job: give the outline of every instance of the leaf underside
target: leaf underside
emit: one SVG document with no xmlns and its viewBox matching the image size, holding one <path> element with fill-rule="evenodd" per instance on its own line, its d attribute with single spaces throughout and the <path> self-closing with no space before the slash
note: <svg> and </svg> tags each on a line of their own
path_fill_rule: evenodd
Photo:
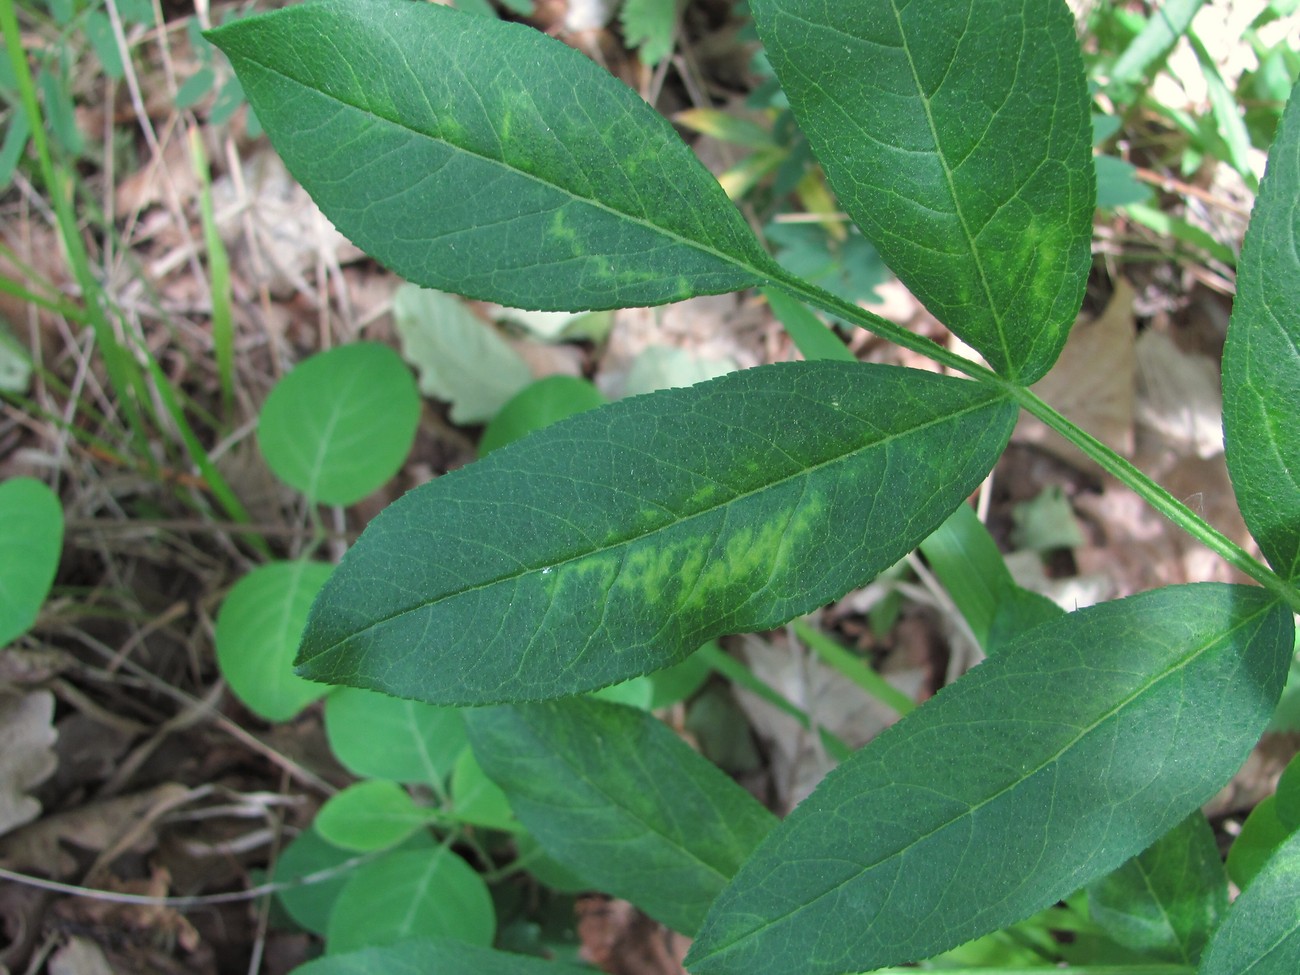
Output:
<svg viewBox="0 0 1300 975">
<path fill-rule="evenodd" d="M 1237 291 L 1223 356 L 1224 434 L 1227 463 L 1243 518 L 1272 567 L 1291 582 L 1300 579 L 1300 299 L 1300 114 L 1299 85 L 1292 93 L 1270 153 L 1267 171 L 1247 231 L 1238 268 Z"/>
<path fill-rule="evenodd" d="M 750 287 L 774 268 L 736 208 L 667 122 L 630 89 L 568 46 L 525 26 L 462 14 L 444 6 L 400 0 L 323 0 L 237 21 L 207 35 L 230 59 L 254 109 L 290 170 L 339 230 L 388 267 L 417 284 L 522 308 L 572 310 L 648 305 Z"/>
<path fill-rule="evenodd" d="M 918 960 L 1027 917 L 1137 854 L 1211 797 L 1237 769 L 1266 725 L 1281 690 L 1293 644 L 1292 614 L 1259 589 L 1214 583 L 1163 589 L 1077 612 L 1035 628 L 890 729 L 832 773 L 762 845 L 715 903 L 686 963 L 694 974 L 841 973 Z"/>
<path fill-rule="evenodd" d="M 1073 20 L 1064 2 L 1037 0 L 844 0 L 752 0 L 751 9 L 770 60 L 841 203 L 895 272 L 941 321 L 979 351 L 998 372 L 1027 385 L 1041 377 L 1056 359 L 1079 309 L 1089 268 L 1095 185 L 1087 91 Z"/>
<path fill-rule="evenodd" d="M 1001 393 L 981 385 L 901 368 L 857 363 L 805 362 L 758 367 L 691 387 L 637 397 L 566 420 L 410 492 L 375 519 L 343 560 L 312 610 L 299 655 L 299 672 L 318 680 L 362 686 L 433 703 L 482 704 L 561 697 L 610 684 L 677 663 L 711 637 L 772 627 L 842 595 L 900 559 L 937 526 L 985 476 L 1008 440 L 1017 410 Z"/>
<path fill-rule="evenodd" d="M 625 706 L 579 697 L 562 701 L 466 710 L 472 746 L 486 772 L 506 793 L 518 818 L 552 858 L 576 871 L 595 888 L 628 900 L 652 917 L 683 933 L 694 934 L 712 901 L 778 820 L 749 794 L 651 714 Z"/>
</svg>

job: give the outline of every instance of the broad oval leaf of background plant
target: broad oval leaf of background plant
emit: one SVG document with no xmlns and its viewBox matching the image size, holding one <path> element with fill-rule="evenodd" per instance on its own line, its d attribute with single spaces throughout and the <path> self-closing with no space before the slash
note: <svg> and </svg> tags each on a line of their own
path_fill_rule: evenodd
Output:
<svg viewBox="0 0 1300 975">
<path fill-rule="evenodd" d="M 1292 614 L 1259 589 L 1215 583 L 1166 588 L 1084 610 L 1039 625 L 887 731 L 837 769 L 772 833 L 715 903 L 686 963 L 694 973 L 844 973 L 922 959 L 1033 914 L 1137 854 L 1212 796 L 1237 769 L 1266 725 L 1280 693 L 1293 647 Z"/>
<path fill-rule="evenodd" d="M 710 904 L 777 821 L 769 811 L 651 714 L 628 707 L 581 697 L 562 701 L 467 710 L 466 717 L 474 750 L 487 774 L 504 790 L 518 818 L 550 856 L 577 872 L 599 890 L 627 899 L 655 919 L 685 934 L 696 932 Z"/>
<path fill-rule="evenodd" d="M 398 471 L 411 449 L 419 419 L 420 401 L 413 376 L 395 351 L 378 343 L 356 342 L 306 358 L 279 381 L 268 396 L 259 416 L 258 442 L 267 463 L 279 478 L 305 494 L 311 502 L 338 505 L 353 504 L 379 488 Z"/>
<path fill-rule="evenodd" d="M 262 565 L 239 580 L 224 599 L 216 621 L 215 644 L 218 664 L 232 691 L 247 708 L 269 721 L 286 721 L 331 690 L 328 686 L 304 679 L 293 672 L 293 658 L 312 602 L 331 572 L 330 564 L 296 560 Z"/>
<path fill-rule="evenodd" d="M 998 372 L 1027 385 L 1040 378 L 1055 361 L 1081 305 L 1088 270 L 1095 191 L 1087 92 L 1073 18 L 1060 0 L 841 0 L 754 0 L 750 4 L 764 48 L 841 203 L 899 277 L 942 322 L 979 351 Z"/>
<path fill-rule="evenodd" d="M 63 512 L 58 497 L 42 482 L 32 478 L 20 477 L 0 483 L 0 648 L 28 630 L 35 621 L 56 575 L 61 552 L 64 529 Z"/>
<path fill-rule="evenodd" d="M 1275 571 L 1290 580 L 1300 579 L 1300 193 L 1300 87 L 1293 90 L 1269 157 L 1268 167 L 1247 231 L 1238 268 L 1237 291 L 1223 356 L 1224 434 L 1227 463 L 1243 518 Z"/>
<path fill-rule="evenodd" d="M 983 385 L 895 367 L 804 361 L 755 368 L 697 385 L 636 397 L 564 420 L 405 495 L 377 517 L 343 560 L 313 610 L 298 661 L 303 675 L 443 704 L 482 704 L 559 697 L 597 688 L 677 663 L 714 635 L 767 628 L 822 605 L 895 563 L 941 522 L 986 475 L 1008 439 L 1017 411 L 1000 392 Z"/>
<path fill-rule="evenodd" d="M 1223 922 L 1212 938 L 1198 970 L 1199 975 L 1291 975 L 1300 970 L 1300 833 L 1296 833 L 1280 847 L 1260 873 L 1229 908 Z"/>
<path fill-rule="evenodd" d="M 628 88 L 582 54 L 530 28 L 405 0 L 325 0 L 239 21 L 206 35 L 228 55 L 254 109 L 289 168 L 343 234 L 402 276 L 424 286 L 531 309 L 575 310 L 647 305 L 751 287 L 775 269 L 736 209 L 668 123 Z"/>
<path fill-rule="evenodd" d="M 447 846 L 439 846 L 432 849 L 390 852 L 353 870 L 333 906 L 327 934 L 327 952 L 334 953 L 396 942 L 413 937 L 453 937 L 485 947 L 492 944 L 496 928 L 495 910 L 488 887 L 480 875 Z"/>
<path fill-rule="evenodd" d="M 591 975 L 592 968 L 580 968 L 550 961 L 491 949 L 448 939 L 424 938 L 410 939 L 389 945 L 365 948 L 314 960 L 294 970 L 295 975 Z"/>
<path fill-rule="evenodd" d="M 462 714 L 455 709 L 441 708 L 352 687 L 337 688 L 325 704 L 325 723 L 328 742 L 337 759 L 355 775 L 389 779 L 403 783 L 422 783 L 439 789 L 468 745 Z M 383 748 L 374 747 L 379 740 L 383 742 Z"/>
</svg>

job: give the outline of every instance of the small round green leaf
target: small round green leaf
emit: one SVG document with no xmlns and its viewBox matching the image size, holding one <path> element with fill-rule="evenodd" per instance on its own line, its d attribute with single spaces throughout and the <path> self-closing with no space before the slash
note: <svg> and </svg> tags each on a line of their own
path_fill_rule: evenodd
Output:
<svg viewBox="0 0 1300 975">
<path fill-rule="evenodd" d="M 475 757 L 472 750 L 467 748 L 462 753 L 453 773 L 451 784 L 454 814 L 459 821 L 492 829 L 514 831 L 520 828 L 505 794 L 485 773 Z"/>
<path fill-rule="evenodd" d="M 377 945 L 390 944 L 412 936 L 453 937 L 473 944 L 491 946 L 496 924 L 492 899 L 482 878 L 453 852 L 442 846 L 431 850 L 388 854 L 355 870 L 338 897 L 331 916 L 327 936 L 328 951 L 332 954 Z"/>
<path fill-rule="evenodd" d="M 1244 823 L 1229 852 L 1226 864 L 1229 877 L 1239 889 L 1244 890 L 1250 886 L 1278 847 L 1287 839 L 1291 832 L 1281 821 L 1277 813 L 1276 796 L 1268 796 L 1256 805 Z"/>
<path fill-rule="evenodd" d="M 288 885 L 277 894 L 282 905 L 293 920 L 307 930 L 322 935 L 326 932 L 334 903 L 346 883 L 349 874 L 344 870 L 313 883 L 294 883 L 339 868 L 355 857 L 354 853 L 330 844 L 313 828 L 302 832 L 284 848 L 276 862 L 271 878 L 274 883 Z"/>
<path fill-rule="evenodd" d="M 354 343 L 303 360 L 273 388 L 262 409 L 258 429 L 258 442 L 269 466 L 277 476 L 315 502 L 334 505 L 350 505 L 376 490 L 397 472 L 412 446 L 421 406 L 414 379 L 396 351 L 374 343 Z"/>
<path fill-rule="evenodd" d="M 479 445 L 479 455 L 483 456 L 494 450 L 557 421 L 604 404 L 606 399 L 595 386 L 587 380 L 570 376 L 556 375 L 541 379 L 527 386 L 508 401 L 486 427 Z"/>
<path fill-rule="evenodd" d="M 63 539 L 63 513 L 58 498 L 44 483 L 31 478 L 15 478 L 0 484 L 0 646 L 7 644 L 31 627 L 51 587 L 58 565 Z"/>
<path fill-rule="evenodd" d="M 270 721 L 287 721 L 308 704 L 329 692 L 330 687 L 298 677 L 293 671 L 292 662 L 310 605 L 332 570 L 332 566 L 320 562 L 292 561 L 267 564 L 248 574 L 233 587 L 223 603 L 218 616 L 215 637 L 218 664 L 236 697 L 253 712 Z"/>
<path fill-rule="evenodd" d="M 356 775 L 412 783 L 441 783 L 451 771 L 459 755 L 468 745 L 461 713 L 455 709 L 432 706 L 355 688 L 341 688 L 326 701 L 325 718 L 328 741 L 337 758 Z"/>
<path fill-rule="evenodd" d="M 413 834 L 430 820 L 430 811 L 416 804 L 402 786 L 390 780 L 377 779 L 356 783 L 330 798 L 320 810 L 315 821 L 315 828 L 326 841 L 343 849 L 360 852 L 380 850 L 395 846 Z"/>
<path fill-rule="evenodd" d="M 592 969 L 574 967 L 544 960 L 444 939 L 415 938 L 388 945 L 370 947 L 317 959 L 294 970 L 294 975 L 591 975 Z"/>
</svg>

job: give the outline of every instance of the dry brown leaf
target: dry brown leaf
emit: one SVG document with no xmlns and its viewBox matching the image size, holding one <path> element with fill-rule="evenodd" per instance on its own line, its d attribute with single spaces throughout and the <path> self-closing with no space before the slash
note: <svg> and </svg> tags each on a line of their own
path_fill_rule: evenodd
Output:
<svg viewBox="0 0 1300 975">
<path fill-rule="evenodd" d="M 100 947 L 88 938 L 74 936 L 51 956 L 48 962 L 48 975 L 116 975 Z"/>
<path fill-rule="evenodd" d="M 22 694 L 0 693 L 0 740 L 5 744 L 0 750 L 0 836 L 34 819 L 40 812 L 40 803 L 26 793 L 54 773 L 57 764 L 54 749 L 58 734 L 53 727 L 54 695 L 45 689 Z"/>
<path fill-rule="evenodd" d="M 34 871 L 57 878 L 68 877 L 77 867 L 77 861 L 62 849 L 63 843 L 91 851 L 105 851 L 138 830 L 132 849 L 144 852 L 154 846 L 155 838 L 150 828 L 140 829 L 143 823 L 147 828 L 159 811 L 172 808 L 188 798 L 192 791 L 180 784 L 166 783 L 141 793 L 92 803 L 74 810 L 49 816 L 0 838 L 0 863 L 11 869 Z"/>
<path fill-rule="evenodd" d="M 307 282 L 314 279 L 316 265 L 321 259 L 330 264 L 357 260 L 364 254 L 331 225 L 303 188 L 291 177 L 279 156 L 267 147 L 243 162 L 241 182 L 226 176 L 213 183 L 212 194 L 220 232 L 230 250 L 232 263 L 242 268 L 250 284 L 265 283 L 273 295 L 286 297 L 296 292 L 313 293 L 316 289 Z M 251 224 L 260 260 L 249 259 L 246 229 Z M 250 280 L 254 268 L 260 268 L 263 278 L 260 282 Z"/>
<path fill-rule="evenodd" d="M 1208 356 L 1183 352 L 1167 334 L 1149 329 L 1136 343 L 1137 387 L 1136 417 L 1140 424 L 1160 436 L 1171 451 L 1182 456 L 1194 455 L 1205 460 L 1223 452 L 1222 429 L 1222 400 L 1218 366 Z"/>
<path fill-rule="evenodd" d="M 810 714 L 817 723 L 855 747 L 866 744 L 899 716 L 799 647 L 797 652 L 757 637 L 746 637 L 741 647 L 746 663 L 757 677 Z M 739 688 L 734 691 L 754 730 L 767 746 L 778 812 L 786 812 L 807 796 L 836 763 L 822 746 L 820 737 L 804 729 L 789 715 L 754 695 Z M 915 699 L 925 675 L 918 669 L 889 674 L 888 681 Z"/>
<path fill-rule="evenodd" d="M 1119 278 L 1112 296 L 1102 314 L 1094 321 L 1076 323 L 1055 367 L 1031 388 L 1045 401 L 1077 425 L 1123 455 L 1130 456 L 1134 448 L 1135 358 L 1136 328 L 1133 307 L 1135 292 L 1125 279 Z M 1096 472 L 1099 468 L 1079 450 L 1035 418 L 1023 413 L 1014 435 L 1017 440 L 1036 445 L 1080 469 Z"/>
</svg>

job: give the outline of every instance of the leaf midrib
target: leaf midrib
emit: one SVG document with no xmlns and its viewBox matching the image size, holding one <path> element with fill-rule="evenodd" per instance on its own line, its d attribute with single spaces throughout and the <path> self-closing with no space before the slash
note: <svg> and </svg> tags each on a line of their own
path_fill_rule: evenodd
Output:
<svg viewBox="0 0 1300 975">
<path fill-rule="evenodd" d="M 712 513 L 722 508 L 803 477 L 810 476 L 819 470 L 849 460 L 863 452 L 887 446 L 894 441 L 979 411 L 1009 399 L 1006 395 L 998 395 L 871 442 L 824 461 L 804 467 L 793 473 L 702 508 L 685 516 L 570 556 L 498 575 L 482 582 L 461 587 L 371 621 L 318 651 L 314 656 L 329 652 L 347 641 L 384 626 L 396 619 L 458 597 L 517 579 L 543 568 L 559 569 L 566 565 L 650 538 L 659 533 Z"/>
<path fill-rule="evenodd" d="M 1002 314 L 994 299 L 980 250 L 977 246 L 962 206 L 961 197 L 956 188 L 954 176 L 941 143 L 930 100 L 927 96 L 921 82 L 912 53 L 910 40 L 902 22 L 897 0 L 890 0 L 890 9 L 894 15 L 902 45 L 916 88 L 918 99 L 922 105 L 935 148 L 935 155 L 940 163 L 944 176 L 945 183 L 983 293 L 994 322 L 1004 361 L 1012 379 L 1019 373 L 1011 353 Z"/>
<path fill-rule="evenodd" d="M 457 144 L 450 140 L 415 128 L 399 119 L 391 118 L 347 101 L 305 83 L 287 73 L 242 53 L 237 58 L 294 85 L 376 120 L 396 127 L 413 135 L 444 146 L 531 181 L 547 189 L 565 194 L 572 199 L 666 237 L 677 243 L 718 259 L 756 277 L 753 287 L 769 282 L 776 268 L 769 262 L 769 266 L 763 268 L 655 223 L 651 220 L 614 208 L 594 197 L 585 196 L 557 183 L 550 182 L 538 175 L 511 165 L 504 161 Z M 755 248 L 761 247 L 755 238 Z"/>
<path fill-rule="evenodd" d="M 862 879 L 865 875 L 891 860 L 906 855 L 909 851 L 962 820 L 966 819 L 1049 768 L 1078 743 L 1160 683 L 1192 664 L 1203 654 L 1228 640 L 1232 635 L 1274 610 L 1279 603 L 1271 601 L 1229 629 L 1219 632 L 1211 639 L 1189 652 L 1181 659 L 1146 682 L 1087 726 L 1032 770 L 1004 787 L 911 841 L 905 846 L 889 852 L 863 867 L 853 875 L 800 904 L 710 952 L 705 958 L 719 955 L 796 915 L 825 898 Z"/>
</svg>

